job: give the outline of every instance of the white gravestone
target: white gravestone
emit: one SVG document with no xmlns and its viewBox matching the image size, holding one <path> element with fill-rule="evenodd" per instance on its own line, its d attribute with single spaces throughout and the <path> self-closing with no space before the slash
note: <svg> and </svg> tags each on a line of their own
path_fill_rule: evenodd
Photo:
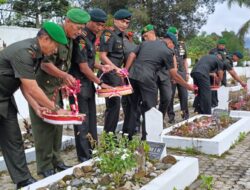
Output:
<svg viewBox="0 0 250 190">
<path fill-rule="evenodd" d="M 149 143 L 150 147 L 150 155 L 158 159 L 161 159 L 167 155 L 166 144 L 162 142 L 161 138 L 161 134 L 163 130 L 163 117 L 162 113 L 155 108 L 151 108 L 150 110 L 145 113 L 145 124 L 147 135 L 147 142 Z"/>
<path fill-rule="evenodd" d="M 161 140 L 161 134 L 163 130 L 163 118 L 162 113 L 155 108 L 151 108 L 150 110 L 145 113 L 145 125 L 147 133 L 147 140 L 150 141 L 160 142 Z"/>
<path fill-rule="evenodd" d="M 229 88 L 225 87 L 226 86 L 221 86 L 218 90 L 218 107 L 216 108 L 223 109 L 228 109 L 229 93 Z"/>
</svg>

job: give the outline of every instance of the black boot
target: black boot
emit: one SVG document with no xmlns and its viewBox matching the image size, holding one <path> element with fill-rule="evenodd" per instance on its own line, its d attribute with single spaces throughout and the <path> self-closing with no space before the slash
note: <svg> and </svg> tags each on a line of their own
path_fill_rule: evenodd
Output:
<svg viewBox="0 0 250 190">
<path fill-rule="evenodd" d="M 68 166 L 63 163 L 64 162 L 60 162 L 56 165 L 55 169 L 56 167 L 57 171 L 62 171 L 72 167 L 73 166 Z"/>
<path fill-rule="evenodd" d="M 24 187 L 36 182 L 36 178 L 35 180 L 32 176 L 31 178 L 25 180 L 17 183 L 17 184 L 16 188 L 17 190 L 22 188 L 23 187 Z"/>
<path fill-rule="evenodd" d="M 54 169 L 50 169 L 39 173 L 39 175 L 41 175 L 45 178 L 54 174 L 55 174 L 55 170 Z"/>
</svg>

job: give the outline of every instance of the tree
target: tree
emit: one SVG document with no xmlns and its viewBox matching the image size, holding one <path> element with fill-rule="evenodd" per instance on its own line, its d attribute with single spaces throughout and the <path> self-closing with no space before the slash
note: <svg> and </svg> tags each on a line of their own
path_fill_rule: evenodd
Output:
<svg viewBox="0 0 250 190">
<path fill-rule="evenodd" d="M 0 5 L 6 3 L 6 0 L 0 0 Z"/>
<path fill-rule="evenodd" d="M 240 39 L 243 43 L 245 37 L 248 32 L 250 28 L 250 18 L 249 20 L 245 22 L 239 30 L 238 33 Z M 245 6 L 250 8 L 250 1 L 248 0 L 228 0 L 228 5 L 230 9 L 232 5 L 232 4 L 237 3 L 240 7 Z"/>
<path fill-rule="evenodd" d="M 14 12 L 15 10 L 17 20 L 15 24 L 23 26 L 26 26 L 39 28 L 43 20 L 48 19 L 50 19 L 54 17 L 62 17 L 66 12 L 70 3 L 66 0 L 51 0 L 53 1 L 45 0 L 18 0 L 14 2 L 13 7 Z"/>
<path fill-rule="evenodd" d="M 131 23 L 132 29 L 139 31 L 145 25 L 150 23 L 154 25 L 159 36 L 162 36 L 170 25 L 176 26 L 181 32 L 181 36 L 189 37 L 197 33 L 201 26 L 205 24 L 208 15 L 214 11 L 214 7 L 215 3 L 222 0 L 121 0 L 117 1 L 107 0 L 90 0 L 85 3 L 85 8 L 89 8 L 98 6 L 106 11 L 107 13 L 112 14 L 116 11 L 121 8 L 128 8 L 133 14 L 132 22 Z"/>
</svg>

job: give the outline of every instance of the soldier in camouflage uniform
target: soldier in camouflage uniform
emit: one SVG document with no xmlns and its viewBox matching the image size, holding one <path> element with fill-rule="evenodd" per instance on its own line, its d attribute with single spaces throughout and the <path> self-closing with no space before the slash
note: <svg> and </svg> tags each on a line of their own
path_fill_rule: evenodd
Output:
<svg viewBox="0 0 250 190">
<path fill-rule="evenodd" d="M 63 28 L 68 38 L 68 45 L 60 45 L 58 49 L 58 53 L 52 56 L 43 59 L 41 66 L 38 70 L 37 74 L 36 79 L 39 85 L 43 90 L 48 97 L 52 98 L 54 91 L 64 83 L 68 85 L 73 86 L 75 82 L 75 78 L 71 75 L 67 73 L 71 65 L 71 61 L 73 45 L 73 40 L 81 34 L 82 30 L 87 22 L 89 21 L 90 17 L 88 13 L 82 10 L 74 8 L 68 11 L 67 16 L 64 23 Z M 54 174 L 56 169 L 60 171 L 69 168 L 65 165 L 60 156 L 61 143 L 62 139 L 62 125 L 54 125 L 44 122 L 41 118 L 37 117 L 32 108 L 30 108 L 30 115 L 32 126 L 32 131 L 34 136 L 36 152 L 37 173 L 45 177 Z M 56 102 L 59 106 L 62 100 L 59 95 L 56 98 Z"/>
<path fill-rule="evenodd" d="M 51 22 L 46 22 L 38 33 L 36 38 L 28 39 L 12 44 L 0 52 L 0 143 L 3 155 L 12 181 L 17 184 L 17 189 L 28 185 L 36 181 L 31 175 L 27 166 L 24 150 L 21 132 L 18 124 L 17 115 L 17 107 L 13 95 L 16 90 L 20 87 L 27 101 L 33 108 L 38 116 L 40 116 L 45 107 L 54 112 L 63 113 L 62 109 L 59 111 L 52 101 L 50 101 L 39 87 L 35 79 L 35 73 L 40 62 L 44 55 L 48 56 L 56 52 L 59 43 L 62 44 L 66 44 L 67 40 L 65 33 L 61 27 Z"/>
</svg>

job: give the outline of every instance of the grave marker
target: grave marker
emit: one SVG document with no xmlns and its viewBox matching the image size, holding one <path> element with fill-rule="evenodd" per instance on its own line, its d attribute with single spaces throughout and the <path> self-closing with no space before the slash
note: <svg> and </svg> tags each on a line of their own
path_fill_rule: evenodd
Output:
<svg viewBox="0 0 250 190">
<path fill-rule="evenodd" d="M 221 86 L 218 90 L 218 107 L 216 107 L 220 109 L 224 109 L 228 110 L 229 93 L 229 88 L 225 87 L 226 86 Z"/>
</svg>

